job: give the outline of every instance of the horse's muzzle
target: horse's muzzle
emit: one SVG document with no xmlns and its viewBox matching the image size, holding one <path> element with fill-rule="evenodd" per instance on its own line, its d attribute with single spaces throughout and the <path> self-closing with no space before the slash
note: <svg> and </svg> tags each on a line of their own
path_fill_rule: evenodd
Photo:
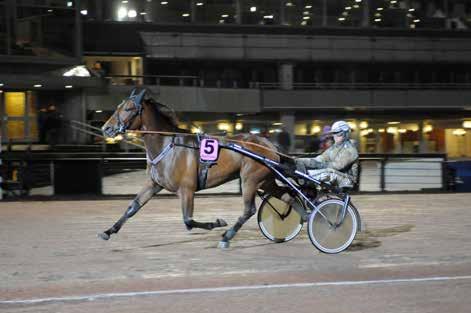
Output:
<svg viewBox="0 0 471 313">
<path fill-rule="evenodd" d="M 114 128 L 110 126 L 106 126 L 106 125 L 102 127 L 103 134 L 107 137 L 115 137 L 115 136 L 117 132 Z"/>
</svg>

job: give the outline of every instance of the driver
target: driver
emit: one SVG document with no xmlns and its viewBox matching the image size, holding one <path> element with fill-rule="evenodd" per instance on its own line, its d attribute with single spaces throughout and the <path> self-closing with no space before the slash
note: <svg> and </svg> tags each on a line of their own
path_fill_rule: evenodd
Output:
<svg viewBox="0 0 471 313">
<path fill-rule="evenodd" d="M 329 133 L 333 135 L 334 144 L 320 155 L 314 158 L 300 158 L 295 160 L 297 169 L 305 173 L 307 169 L 310 176 L 318 180 L 329 183 L 340 188 L 345 187 L 352 188 L 357 181 L 358 169 L 358 152 L 354 145 L 350 139 L 350 135 L 351 129 L 348 123 L 344 121 L 338 121 L 333 124 Z"/>
</svg>

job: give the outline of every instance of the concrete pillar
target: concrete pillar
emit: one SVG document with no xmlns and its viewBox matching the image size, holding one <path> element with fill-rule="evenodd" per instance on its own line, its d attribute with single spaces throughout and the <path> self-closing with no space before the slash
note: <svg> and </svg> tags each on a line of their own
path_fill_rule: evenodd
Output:
<svg viewBox="0 0 471 313">
<path fill-rule="evenodd" d="M 196 0 L 191 0 L 191 5 L 190 3 L 191 8 L 190 9 L 190 13 L 191 23 L 195 23 L 196 21 L 196 10 L 197 12 Z"/>
<path fill-rule="evenodd" d="M 283 63 L 279 65 L 279 78 L 280 86 L 282 90 L 292 90 L 293 88 L 293 73 L 294 65 L 291 63 Z"/>
<path fill-rule="evenodd" d="M 285 1 L 283 0 L 279 0 L 280 12 L 280 17 L 279 21 L 280 25 L 286 25 L 286 16 Z"/>
<path fill-rule="evenodd" d="M 242 22 L 242 16 L 243 12 L 242 9 L 242 5 L 241 1 L 243 0 L 235 0 L 235 18 L 236 24 L 241 24 Z"/>
<path fill-rule="evenodd" d="M 323 27 L 327 27 L 328 21 L 327 3 L 327 0 L 323 0 L 322 6 L 323 4 L 322 11 L 322 16 L 323 14 L 322 21 L 322 25 Z"/>
<path fill-rule="evenodd" d="M 369 27 L 370 25 L 370 0 L 364 0 L 363 3 L 363 12 L 362 27 Z"/>
<path fill-rule="evenodd" d="M 419 153 L 427 153 L 427 143 L 424 132 L 424 121 L 420 121 L 419 124 Z"/>
<path fill-rule="evenodd" d="M 291 143 L 289 151 L 293 151 L 295 144 L 294 146 L 295 140 L 295 115 L 292 113 L 289 113 L 285 114 L 281 114 L 280 120 L 283 124 L 282 126 L 290 135 Z"/>
</svg>

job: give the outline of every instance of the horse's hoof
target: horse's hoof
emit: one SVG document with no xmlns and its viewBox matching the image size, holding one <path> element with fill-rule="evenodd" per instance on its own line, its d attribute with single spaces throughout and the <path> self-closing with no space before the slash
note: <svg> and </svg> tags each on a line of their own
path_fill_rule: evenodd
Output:
<svg viewBox="0 0 471 313">
<path fill-rule="evenodd" d="M 103 233 L 99 233 L 98 236 L 100 238 L 106 241 L 110 239 L 110 235 L 104 232 Z"/>
<path fill-rule="evenodd" d="M 224 227 L 228 225 L 226 221 L 222 219 L 219 219 L 219 217 L 216 221 L 216 222 L 219 228 L 220 227 Z"/>
<path fill-rule="evenodd" d="M 218 248 L 223 249 L 221 250 L 228 249 L 230 245 L 229 241 L 220 241 L 218 244 Z"/>
</svg>

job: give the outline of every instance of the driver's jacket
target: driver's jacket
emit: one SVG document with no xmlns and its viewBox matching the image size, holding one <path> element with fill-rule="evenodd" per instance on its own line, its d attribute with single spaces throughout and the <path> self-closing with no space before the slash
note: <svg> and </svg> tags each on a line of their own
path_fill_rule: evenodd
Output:
<svg viewBox="0 0 471 313">
<path fill-rule="evenodd" d="M 297 159 L 296 164 L 302 171 L 304 166 L 308 171 L 309 175 L 319 180 L 333 184 L 342 187 L 352 187 L 357 182 L 358 170 L 358 152 L 351 141 L 352 140 L 347 140 L 344 142 L 339 144 L 335 144 L 330 147 L 320 155 L 314 158 L 305 158 Z"/>
</svg>

